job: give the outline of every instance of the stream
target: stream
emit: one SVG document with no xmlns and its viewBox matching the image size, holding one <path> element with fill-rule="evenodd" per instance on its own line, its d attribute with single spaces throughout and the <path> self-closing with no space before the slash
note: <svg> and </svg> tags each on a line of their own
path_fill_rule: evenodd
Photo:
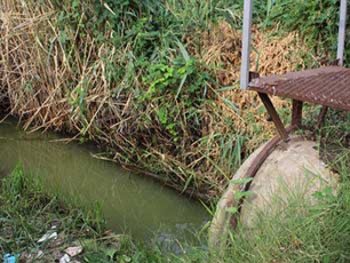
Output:
<svg viewBox="0 0 350 263">
<path fill-rule="evenodd" d="M 155 235 L 161 239 L 182 239 L 201 229 L 209 221 L 209 215 L 206 210 L 199 202 L 189 199 L 149 178 L 129 171 L 111 162 L 93 158 L 91 153 L 98 153 L 97 148 L 91 145 L 83 145 L 75 143 L 68 143 L 59 142 L 60 135 L 50 132 L 43 133 L 39 132 L 27 133 L 18 125 L 16 120 L 8 119 L 0 124 L 0 170 L 9 172 L 19 163 L 25 167 L 25 171 L 40 177 L 47 191 L 57 191 L 61 194 L 77 200 L 83 206 L 90 206 L 98 203 L 107 222 L 107 227 L 115 231 L 131 234 L 133 238 L 144 239 Z"/>
</svg>

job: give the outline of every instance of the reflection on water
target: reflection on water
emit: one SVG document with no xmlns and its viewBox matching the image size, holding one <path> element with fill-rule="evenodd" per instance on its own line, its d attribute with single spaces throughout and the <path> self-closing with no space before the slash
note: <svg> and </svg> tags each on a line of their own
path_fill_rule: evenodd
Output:
<svg viewBox="0 0 350 263">
<path fill-rule="evenodd" d="M 102 211 L 109 227 L 116 231 L 127 231 L 137 238 L 143 238 L 157 231 L 161 231 L 163 235 L 181 236 L 186 229 L 198 229 L 209 219 L 205 210 L 199 203 L 188 199 L 150 179 L 132 173 L 110 162 L 94 159 L 90 153 L 91 149 L 74 143 L 66 144 L 52 141 L 58 138 L 56 134 L 45 134 L 37 133 L 27 134 L 11 120 L 0 123 L 0 170 L 12 170 L 19 161 L 25 166 L 26 170 L 41 177 L 46 187 L 50 190 L 58 191 L 63 194 L 78 198 L 84 205 L 91 205 L 97 202 L 102 205 Z"/>
</svg>

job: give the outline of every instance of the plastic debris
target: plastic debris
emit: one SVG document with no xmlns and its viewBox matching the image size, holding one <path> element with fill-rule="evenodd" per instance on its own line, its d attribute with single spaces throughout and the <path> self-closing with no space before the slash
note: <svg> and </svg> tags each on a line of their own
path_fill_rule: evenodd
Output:
<svg viewBox="0 0 350 263">
<path fill-rule="evenodd" d="M 20 256 L 18 255 L 5 254 L 4 257 L 4 263 L 15 263 L 17 262 L 17 258 Z"/>
<path fill-rule="evenodd" d="M 81 253 L 83 250 L 82 246 L 75 246 L 73 247 L 69 247 L 66 249 L 65 250 L 66 254 L 67 254 L 71 257 L 73 257 Z"/>
<path fill-rule="evenodd" d="M 52 230 L 50 230 L 44 234 L 37 242 L 40 243 L 42 243 L 49 240 L 53 239 L 57 239 L 58 235 L 56 234 L 58 233 Z"/>
<path fill-rule="evenodd" d="M 70 258 L 69 255 L 65 254 L 60 258 L 59 263 L 69 263 L 70 262 Z"/>
</svg>

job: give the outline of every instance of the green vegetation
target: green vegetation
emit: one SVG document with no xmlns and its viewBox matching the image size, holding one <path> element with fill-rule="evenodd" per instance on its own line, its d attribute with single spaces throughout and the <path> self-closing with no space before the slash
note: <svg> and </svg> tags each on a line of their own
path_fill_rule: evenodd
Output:
<svg viewBox="0 0 350 263">
<path fill-rule="evenodd" d="M 171 186 L 177 189 L 191 188 L 210 197 L 220 193 L 242 159 L 270 135 L 273 129 L 270 125 L 261 121 L 264 111 L 254 96 L 246 98 L 237 90 L 237 83 L 240 59 L 240 31 L 243 0 L 232 2 L 219 0 L 201 1 L 129 1 L 79 1 L 75 0 L 55 1 L 33 1 L 1 0 L 1 46 L 0 63 L 5 66 L 0 71 L 0 99 L 9 106 L 7 110 L 26 121 L 26 128 L 32 127 L 58 130 L 70 133 L 81 140 L 93 140 L 105 148 L 104 157 L 160 175 Z M 256 10 L 255 14 L 258 37 L 278 46 L 284 44 L 289 53 L 285 60 L 275 61 L 273 57 L 286 55 L 273 52 L 257 59 L 259 65 L 269 71 L 281 72 L 301 67 L 314 66 L 327 59 L 334 57 L 337 9 L 335 0 L 309 1 L 264 1 L 255 1 Z M 300 40 L 283 41 L 287 33 L 298 29 Z M 291 58 L 293 62 L 287 67 L 281 63 L 287 63 Z M 257 52 L 263 52 L 263 45 Z M 279 31 L 274 30 L 277 23 Z"/>
<path fill-rule="evenodd" d="M 23 61 L 29 68 L 21 68 L 29 74 L 20 74 L 21 81 L 9 71 L 2 71 L 2 93 L 12 101 L 13 96 L 18 98 L 17 106 L 10 110 L 27 121 L 27 125 L 66 131 L 78 135 L 81 140 L 92 139 L 106 146 L 106 156 L 128 165 L 136 166 L 163 175 L 170 185 L 191 186 L 204 193 L 216 186 L 206 177 L 221 170 L 221 176 L 231 173 L 223 167 L 216 168 L 211 164 L 213 158 L 204 153 L 206 147 L 203 142 L 213 137 L 215 145 L 226 139 L 224 134 L 209 135 L 210 117 L 207 112 L 216 112 L 215 98 L 217 93 L 216 66 L 206 64 L 203 58 L 208 52 L 205 42 L 212 42 L 209 30 L 220 19 L 230 14 L 226 1 L 199 2 L 195 1 L 103 1 L 40 1 L 27 1 L 25 8 L 20 1 L 3 0 L 2 11 L 9 16 L 4 22 L 1 45 L 8 51 L 8 56 L 3 56 L 0 60 L 15 72 L 19 61 Z M 27 55 L 6 48 L 6 43 L 15 46 L 29 47 Z M 12 12 L 25 13 L 26 22 L 10 16 Z M 10 33 L 12 27 L 21 23 L 24 27 Z M 225 158 L 231 160 L 236 158 L 228 151 Z M 241 137 L 237 134 L 228 140 L 235 141 Z M 22 32 L 30 32 L 29 38 Z"/>
<path fill-rule="evenodd" d="M 106 231 L 105 225 L 98 208 L 93 209 L 89 208 L 83 209 L 79 207 L 77 203 L 62 197 L 58 194 L 47 194 L 38 178 L 24 173 L 22 168 L 17 167 L 12 173 L 1 180 L 0 201 L 0 260 L 7 253 L 14 255 L 19 255 L 20 262 L 56 262 L 65 254 L 65 250 L 69 247 L 81 246 L 83 250 L 80 254 L 72 258 L 81 262 L 92 262 L 96 263 L 103 262 L 167 262 L 162 259 L 176 257 L 172 255 L 163 255 L 153 242 L 142 245 L 133 243 L 129 236 L 121 234 L 116 234 L 110 231 Z M 52 238 L 39 244 L 38 240 L 48 231 L 52 230 L 54 225 L 54 230 L 58 235 L 56 239 Z"/>
<path fill-rule="evenodd" d="M 108 233 L 103 234 L 103 221 L 98 210 L 86 210 L 78 209 L 68 202 L 63 202 L 63 200 L 56 195 L 49 195 L 44 192 L 40 182 L 24 172 L 19 166 L 10 175 L 3 178 L 1 182 L 0 205 L 0 253 L 2 257 L 6 253 L 18 254 L 22 255 L 22 259 L 25 263 L 31 260 L 41 262 L 54 262 L 60 256 L 64 249 L 70 246 L 75 246 L 83 244 L 85 251 L 83 256 L 89 258 L 100 249 L 107 249 L 106 244 L 116 242 L 121 245 L 128 241 L 122 236 L 113 235 Z M 36 242 L 47 232 L 54 226 L 59 235 L 57 239 L 41 243 Z M 40 258 L 34 258 L 41 254 Z"/>
<path fill-rule="evenodd" d="M 10 253 L 15 254 L 21 254 L 24 261 L 37 256 L 40 250 L 44 253 L 35 262 L 52 262 L 63 254 L 67 247 L 79 245 L 83 247 L 83 252 L 74 258 L 82 262 L 237 262 L 348 262 L 350 258 L 348 237 L 350 233 L 350 182 L 348 176 L 349 172 L 350 150 L 344 148 L 334 157 L 334 165 L 341 173 L 341 182 L 336 194 L 333 189 L 327 188 L 313 195 L 319 202 L 312 204 L 296 195 L 290 196 L 288 208 L 281 210 L 275 210 L 273 214 L 261 213 L 255 229 L 248 229 L 241 225 L 232 233 L 225 249 L 219 255 L 209 254 L 205 247 L 194 247 L 184 244 L 180 246 L 182 251 L 179 255 L 167 250 L 163 250 L 152 241 L 135 243 L 127 236 L 106 231 L 103 220 L 97 209 L 79 209 L 77 204 L 63 199 L 58 195 L 45 193 L 39 181 L 23 172 L 22 168 L 17 168 L 13 173 L 2 180 L 0 196 L 0 254 Z M 37 240 L 50 229 L 55 225 L 59 238 L 38 244 Z"/>
<path fill-rule="evenodd" d="M 335 59 L 337 43 L 337 37 L 339 17 L 339 1 L 335 0 L 301 1 L 303 0 L 291 1 L 293 0 L 281 1 L 277 0 L 275 4 L 270 7 L 267 11 L 267 15 L 263 24 L 265 26 L 271 26 L 275 23 L 279 23 L 281 32 L 287 32 L 296 30 L 301 33 L 307 44 L 318 58 L 319 62 L 326 60 Z M 350 54 L 348 51 L 346 57 Z"/>
<path fill-rule="evenodd" d="M 246 156 L 271 135 L 273 127 L 264 121 L 264 109 L 254 96 L 239 93 L 237 85 L 239 67 L 242 0 L 235 2 L 218 0 L 160 1 L 112 1 L 42 0 L 38 1 L 0 0 L 0 35 L 0 107 L 25 120 L 25 127 L 48 129 L 67 132 L 81 141 L 92 140 L 104 147 L 104 157 L 160 175 L 166 183 L 178 189 L 189 188 L 215 199 L 223 190 L 232 174 Z M 209 257 L 205 249 L 188 248 L 185 254 L 176 256 L 145 245 L 135 245 L 126 237 L 104 232 L 103 221 L 97 212 L 83 211 L 65 203 L 56 196 L 48 196 L 42 192 L 40 186 L 23 175 L 22 170 L 17 170 L 3 182 L 0 197 L 0 253 L 37 253 L 41 248 L 35 241 L 55 222 L 60 222 L 60 231 L 65 234 L 64 243 L 58 246 L 58 250 L 86 239 L 93 246 L 85 246 L 80 259 L 87 262 L 110 262 L 117 258 L 122 262 L 320 262 L 349 262 L 349 207 L 348 150 L 344 149 L 345 154 L 333 156 L 334 166 L 343 176 L 337 199 L 329 190 L 316 194 L 321 202 L 315 206 L 295 200 L 283 217 L 264 216 L 259 223 L 259 231 L 252 233 L 242 226 L 233 234 L 223 257 Z M 338 14 L 337 0 L 298 1 L 269 1 L 256 0 L 255 20 L 257 44 L 267 41 L 273 46 L 288 50 L 287 59 L 274 49 L 266 51 L 263 46 L 256 50 L 256 66 L 265 73 L 319 66 L 335 58 Z M 327 119 L 328 128 L 322 130 L 321 146 L 328 142 L 349 147 L 349 116 L 332 110 L 332 118 Z M 307 124 L 314 124 L 319 108 L 307 106 Z M 279 101 L 284 121 L 289 118 L 284 102 Z M 295 39 L 289 40 L 288 34 L 296 31 Z M 110 244 L 120 244 L 116 250 L 110 250 Z M 350 53 L 349 45 L 346 49 L 346 64 Z"/>
<path fill-rule="evenodd" d="M 332 153 L 332 166 L 340 175 L 340 181 L 337 190 L 327 188 L 319 192 L 314 193 L 314 197 L 319 201 L 313 204 L 295 195 L 290 196 L 287 209 L 277 209 L 272 213 L 262 213 L 257 221 L 256 228 L 250 231 L 241 226 L 241 229 L 231 235 L 232 248 L 229 248 L 227 253 L 239 262 L 348 262 L 350 257 L 349 249 L 350 245 L 346 237 L 350 230 L 349 226 L 350 200 L 349 188 L 350 184 L 349 177 L 349 170 L 350 152 L 348 146 L 344 149 L 344 134 L 340 135 L 339 130 L 332 125 L 323 129 L 323 133 L 330 136 L 325 135 L 323 139 L 328 140 L 327 147 L 337 145 L 337 151 Z M 274 202 L 279 202 L 278 197 Z M 278 205 L 274 207 L 284 207 Z M 334 136 L 338 133 L 338 137 Z"/>
</svg>

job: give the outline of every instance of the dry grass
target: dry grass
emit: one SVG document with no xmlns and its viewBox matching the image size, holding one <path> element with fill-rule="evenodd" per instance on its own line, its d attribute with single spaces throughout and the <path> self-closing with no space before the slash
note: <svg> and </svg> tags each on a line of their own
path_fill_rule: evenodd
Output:
<svg viewBox="0 0 350 263">
<path fill-rule="evenodd" d="M 258 147 L 262 141 L 272 136 L 275 132 L 274 127 L 270 122 L 266 121 L 266 114 L 262 114 L 263 110 L 262 105 L 255 92 L 243 92 L 238 89 L 240 69 L 241 43 L 241 32 L 233 29 L 225 22 L 219 25 L 213 32 L 213 37 L 214 41 L 208 45 L 205 60 L 209 64 L 223 65 L 222 69 L 218 70 L 217 74 L 221 85 L 226 86 L 233 86 L 233 88 L 222 93 L 222 97 L 234 103 L 238 108 L 238 112 L 234 112 L 219 96 L 217 103 L 221 109 L 220 113 L 232 119 L 237 129 L 243 134 L 247 135 L 249 140 L 245 146 L 248 152 Z M 253 50 L 251 56 L 251 70 L 259 72 L 260 75 L 265 76 L 271 74 L 280 74 L 300 69 L 306 68 L 305 59 L 306 58 L 316 61 L 316 58 L 311 57 L 311 52 L 304 46 L 300 36 L 295 32 L 290 33 L 282 36 L 273 36 L 274 30 L 265 33 L 254 28 L 253 37 Z M 278 109 L 282 109 L 282 113 L 286 117 L 286 111 L 289 107 L 289 101 L 274 97 L 273 100 Z M 219 120 L 211 127 L 215 128 L 215 132 L 228 133 L 227 125 Z M 262 124 L 258 128 L 255 124 Z"/>
<path fill-rule="evenodd" d="M 201 117 L 201 130 L 195 129 L 183 118 L 181 122 L 183 135 L 176 143 L 152 116 L 155 104 L 140 105 L 135 90 L 147 88 L 143 82 L 142 72 L 136 72 L 130 89 L 128 79 L 122 79 L 118 86 L 128 86 L 116 92 L 111 88 L 112 82 L 105 77 L 111 62 L 121 67 L 127 66 L 127 54 L 132 49 L 131 45 L 125 45 L 119 49 L 108 43 L 98 45 L 88 33 L 84 40 L 77 37 L 79 28 L 69 36 L 75 40 L 71 47 L 62 46 L 58 40 L 61 36 L 56 24 L 58 17 L 48 0 L 46 6 L 18 0 L 2 0 L 0 12 L 0 102 L 6 99 L 10 113 L 19 117 L 27 130 L 47 129 L 68 132 L 75 138 L 85 138 L 96 142 L 109 151 L 102 156 L 129 166 L 134 166 L 154 174 L 161 174 L 164 181 L 178 189 L 185 187 L 192 188 L 196 192 L 211 196 L 221 192 L 242 158 L 256 147 L 274 132 L 271 124 L 267 123 L 260 103 L 254 94 L 247 92 L 240 92 L 237 87 L 240 58 L 240 32 L 232 29 L 227 23 L 223 22 L 204 33 L 201 39 L 202 50 L 200 54 L 194 49 L 191 37 L 187 37 L 188 53 L 212 69 L 211 74 L 217 77 L 219 83 L 223 86 L 233 85 L 231 89 L 221 91 L 218 87 L 210 87 L 210 97 L 216 102 L 204 104 L 199 110 Z M 307 50 L 297 34 L 293 33 L 280 37 L 255 30 L 255 46 L 259 53 L 259 70 L 263 75 L 271 73 L 281 73 L 305 66 L 303 62 Z M 286 107 L 288 102 L 276 100 L 279 106 Z M 252 54 L 252 65 L 257 61 L 257 54 Z M 246 140 L 244 144 L 238 145 L 239 140 L 244 137 Z M 230 107 L 229 100 L 237 109 Z M 173 100 L 164 96 L 164 100 Z"/>
</svg>

